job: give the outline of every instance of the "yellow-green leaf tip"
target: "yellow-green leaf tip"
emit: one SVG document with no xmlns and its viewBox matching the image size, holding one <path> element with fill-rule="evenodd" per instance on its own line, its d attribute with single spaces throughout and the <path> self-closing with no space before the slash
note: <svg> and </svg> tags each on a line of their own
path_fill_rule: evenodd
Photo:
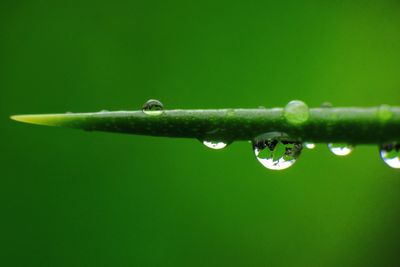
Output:
<svg viewBox="0 0 400 267">
<path fill-rule="evenodd" d="M 39 125 L 56 126 L 57 124 L 57 119 L 56 121 L 57 116 L 53 115 L 12 115 L 14 116 L 10 116 L 10 119 L 20 122 L 26 123 Z"/>
</svg>

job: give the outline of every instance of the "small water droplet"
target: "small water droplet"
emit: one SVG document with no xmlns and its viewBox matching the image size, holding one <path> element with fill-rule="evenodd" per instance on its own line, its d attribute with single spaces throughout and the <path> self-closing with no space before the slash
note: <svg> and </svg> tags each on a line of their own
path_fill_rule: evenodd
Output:
<svg viewBox="0 0 400 267">
<path fill-rule="evenodd" d="M 110 111 L 104 109 L 100 111 L 98 112 L 100 113 L 106 113 Z"/>
<path fill-rule="evenodd" d="M 72 113 L 74 112 L 68 111 L 64 114 L 74 114 Z"/>
<path fill-rule="evenodd" d="M 380 153 L 381 157 L 387 165 L 393 168 L 395 168 L 400 169 L 400 143 L 396 142 L 392 143 L 390 143 L 381 145 L 380 148 Z"/>
<path fill-rule="evenodd" d="M 143 105 L 142 110 L 145 114 L 150 115 L 161 115 L 163 112 L 164 107 L 162 103 L 158 100 L 152 99 L 150 99 Z"/>
<path fill-rule="evenodd" d="M 330 143 L 329 142 L 328 147 L 333 154 L 340 156 L 345 156 L 350 154 L 353 150 L 353 146 L 343 143 Z"/>
<path fill-rule="evenodd" d="M 393 112 L 392 114 L 391 107 L 388 105 L 381 105 L 378 109 L 378 115 L 380 120 L 384 123 L 391 119 L 393 116 Z"/>
<path fill-rule="evenodd" d="M 304 146 L 308 149 L 313 149 L 317 146 L 313 143 L 309 142 L 305 142 L 304 144 L 303 142 L 303 146 Z"/>
<path fill-rule="evenodd" d="M 228 144 L 229 143 L 218 141 L 202 141 L 203 144 L 208 147 L 212 149 L 221 149 L 225 148 Z"/>
<path fill-rule="evenodd" d="M 253 149 L 256 157 L 259 162 L 265 167 L 272 170 L 282 170 L 288 168 L 294 164 L 298 158 L 300 154 L 302 149 L 302 145 L 300 142 L 294 141 L 288 138 L 286 134 L 273 132 L 261 135 L 255 138 L 252 143 Z"/>
<path fill-rule="evenodd" d="M 293 125 L 300 125 L 306 122 L 308 119 L 310 115 L 309 109 L 307 105 L 302 101 L 298 100 L 295 100 L 291 101 L 285 106 L 284 111 L 284 115 L 286 119 L 287 122 Z"/>
<path fill-rule="evenodd" d="M 323 102 L 321 105 L 321 108 L 332 108 L 333 107 L 332 103 L 325 101 L 327 102 Z"/>
<path fill-rule="evenodd" d="M 227 111 L 227 115 L 228 117 L 232 117 L 235 116 L 235 110 L 233 109 L 228 109 Z"/>
</svg>

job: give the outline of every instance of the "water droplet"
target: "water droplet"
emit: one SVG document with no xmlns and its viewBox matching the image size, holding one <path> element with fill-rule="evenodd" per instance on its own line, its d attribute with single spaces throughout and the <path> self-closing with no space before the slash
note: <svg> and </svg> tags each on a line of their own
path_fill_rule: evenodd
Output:
<svg viewBox="0 0 400 267">
<path fill-rule="evenodd" d="M 98 112 L 100 113 L 106 113 L 110 111 L 104 109 L 100 111 Z"/>
<path fill-rule="evenodd" d="M 393 114 L 391 110 L 391 107 L 387 105 L 381 105 L 378 109 L 378 114 L 379 118 L 383 123 L 386 122 L 392 118 Z"/>
<path fill-rule="evenodd" d="M 227 115 L 228 117 L 232 117 L 235 116 L 235 110 L 233 109 L 228 109 L 227 111 Z"/>
<path fill-rule="evenodd" d="M 296 161 L 300 154 L 302 149 L 302 143 L 295 141 L 289 139 L 286 134 L 273 132 L 261 135 L 255 138 L 252 143 L 253 149 L 256 157 L 259 162 L 265 167 L 272 170 L 282 170 L 288 168 L 293 165 Z"/>
<path fill-rule="evenodd" d="M 303 142 L 303 146 L 304 146 L 308 149 L 313 149 L 317 146 L 313 143 L 309 142 L 305 142 L 304 144 Z"/>
<path fill-rule="evenodd" d="M 229 143 L 218 141 L 202 141 L 203 144 L 208 147 L 212 149 L 221 149 L 225 148 L 228 144 Z"/>
<path fill-rule="evenodd" d="M 330 143 L 329 142 L 328 147 L 333 154 L 340 156 L 345 156 L 351 153 L 353 149 L 353 146 L 343 143 Z"/>
<path fill-rule="evenodd" d="M 164 107 L 162 103 L 158 100 L 150 99 L 143 105 L 142 110 L 145 114 L 150 115 L 161 115 L 163 112 Z"/>
<path fill-rule="evenodd" d="M 393 168 L 395 168 L 400 169 L 400 143 L 396 142 L 392 143 L 390 143 L 381 145 L 380 149 L 380 153 L 381 157 L 387 165 Z"/>
<path fill-rule="evenodd" d="M 321 108 L 332 108 L 333 107 L 332 103 L 328 102 L 324 102 L 321 104 Z"/>
<path fill-rule="evenodd" d="M 308 119 L 310 114 L 309 113 L 309 109 L 307 105 L 303 102 L 298 100 L 294 100 L 292 101 L 291 101 L 285 106 L 284 111 L 284 115 L 288 123 L 292 124 L 293 125 L 299 125 L 305 123 Z"/>
</svg>

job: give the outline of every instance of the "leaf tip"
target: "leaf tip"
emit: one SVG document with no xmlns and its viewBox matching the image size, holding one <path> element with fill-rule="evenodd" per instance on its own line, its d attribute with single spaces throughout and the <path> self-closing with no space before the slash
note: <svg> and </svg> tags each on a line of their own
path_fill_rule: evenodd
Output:
<svg viewBox="0 0 400 267">
<path fill-rule="evenodd" d="M 14 115 L 10 116 L 11 121 L 12 120 L 25 123 L 41 125 L 50 125 L 48 126 L 55 125 L 48 120 L 50 119 L 47 116 L 39 115 Z"/>
</svg>

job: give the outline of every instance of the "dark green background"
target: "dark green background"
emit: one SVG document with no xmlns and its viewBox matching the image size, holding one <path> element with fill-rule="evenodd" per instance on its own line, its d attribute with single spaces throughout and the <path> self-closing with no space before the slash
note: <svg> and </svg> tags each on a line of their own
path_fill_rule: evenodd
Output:
<svg viewBox="0 0 400 267">
<path fill-rule="evenodd" d="M 347 158 L 334 157 L 323 144 L 312 151 L 305 151 L 293 168 L 278 172 L 266 170 L 256 160 L 248 142 L 239 142 L 222 151 L 211 151 L 195 140 L 145 137 L 32 126 L 8 120 L 11 114 L 139 109 L 148 98 L 161 99 L 167 108 L 281 107 L 293 99 L 300 99 L 315 107 L 328 100 L 337 106 L 370 106 L 382 104 L 400 105 L 400 3 L 396 1 L 294 1 L 285 3 L 260 1 L 22 1 L 2 0 L 0 4 L 0 167 L 0 243 L 0 266 L 399 266 L 400 172 L 388 167 L 380 160 L 377 146 L 360 146 Z"/>
</svg>

